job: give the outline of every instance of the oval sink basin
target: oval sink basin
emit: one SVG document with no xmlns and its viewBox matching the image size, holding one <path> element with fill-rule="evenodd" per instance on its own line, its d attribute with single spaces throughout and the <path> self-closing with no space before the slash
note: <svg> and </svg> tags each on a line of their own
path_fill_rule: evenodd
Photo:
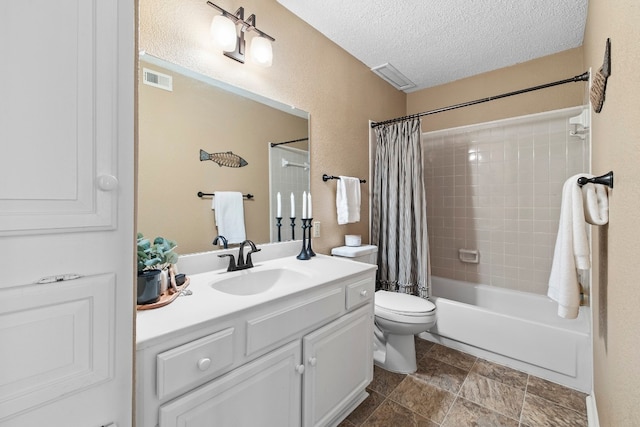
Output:
<svg viewBox="0 0 640 427">
<path fill-rule="evenodd" d="M 306 274 L 293 270 L 281 268 L 281 269 L 250 270 L 226 273 L 218 280 L 212 283 L 211 287 L 216 290 L 225 293 L 234 295 L 245 296 L 254 295 L 266 292 L 277 287 L 285 285 L 294 285 L 299 282 L 308 278 Z M 230 276 L 224 277 L 227 273 Z"/>
</svg>

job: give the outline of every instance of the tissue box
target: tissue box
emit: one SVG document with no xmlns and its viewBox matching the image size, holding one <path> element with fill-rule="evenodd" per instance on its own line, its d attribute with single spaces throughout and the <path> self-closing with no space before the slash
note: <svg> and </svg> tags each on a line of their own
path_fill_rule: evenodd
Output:
<svg viewBox="0 0 640 427">
<path fill-rule="evenodd" d="M 361 235 L 345 235 L 345 245 L 348 246 L 353 246 L 351 247 L 360 246 L 361 244 Z"/>
</svg>

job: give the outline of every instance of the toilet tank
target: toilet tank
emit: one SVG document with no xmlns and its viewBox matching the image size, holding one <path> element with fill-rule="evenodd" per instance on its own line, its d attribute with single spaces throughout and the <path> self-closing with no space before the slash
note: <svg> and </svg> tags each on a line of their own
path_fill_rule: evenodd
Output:
<svg viewBox="0 0 640 427">
<path fill-rule="evenodd" d="M 330 253 L 334 256 L 348 258 L 355 261 L 362 262 L 370 264 L 377 264 L 377 254 L 378 248 L 374 245 L 364 245 L 360 246 L 344 246 L 333 248 Z"/>
</svg>

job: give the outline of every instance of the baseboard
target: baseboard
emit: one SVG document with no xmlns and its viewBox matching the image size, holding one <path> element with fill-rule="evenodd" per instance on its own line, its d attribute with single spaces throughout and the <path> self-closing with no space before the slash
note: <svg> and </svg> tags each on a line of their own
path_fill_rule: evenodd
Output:
<svg viewBox="0 0 640 427">
<path fill-rule="evenodd" d="M 591 396 L 589 394 L 586 398 L 587 415 L 588 421 L 588 427 L 600 427 L 599 420 L 597 410 L 595 395 L 592 390 Z"/>
</svg>

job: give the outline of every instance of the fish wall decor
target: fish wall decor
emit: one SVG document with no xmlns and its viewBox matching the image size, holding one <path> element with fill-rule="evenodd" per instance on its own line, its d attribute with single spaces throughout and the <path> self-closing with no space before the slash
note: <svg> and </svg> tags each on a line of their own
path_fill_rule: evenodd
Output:
<svg viewBox="0 0 640 427">
<path fill-rule="evenodd" d="M 203 161 L 210 160 L 214 162 L 220 166 L 220 167 L 224 166 L 228 167 L 237 168 L 242 167 L 248 165 L 248 162 L 241 157 L 231 151 L 226 152 L 214 153 L 211 154 L 201 149 L 200 152 L 200 160 Z"/>
</svg>

